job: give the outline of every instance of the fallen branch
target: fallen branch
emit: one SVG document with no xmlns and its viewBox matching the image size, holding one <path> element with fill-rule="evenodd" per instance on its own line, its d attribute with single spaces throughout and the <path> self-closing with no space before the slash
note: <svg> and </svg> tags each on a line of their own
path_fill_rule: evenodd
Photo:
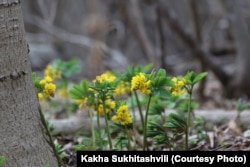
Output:
<svg viewBox="0 0 250 167">
<path fill-rule="evenodd" d="M 88 117 L 86 117 L 72 116 L 72 117 L 65 119 L 53 119 L 49 120 L 49 123 L 54 126 L 54 128 L 65 134 L 78 132 L 78 130 L 90 133 L 91 131 L 90 121 Z M 210 111 L 204 110 L 199 110 L 195 112 L 196 117 L 197 116 L 201 116 L 205 118 L 207 122 L 215 125 L 220 123 L 224 123 L 228 121 L 233 120 L 235 119 L 237 115 L 237 111 L 214 110 Z M 245 125 L 245 126 L 250 124 L 250 111 L 245 111 L 243 112 L 242 112 L 239 119 L 241 121 L 237 122 L 241 125 Z M 134 126 L 140 126 L 140 124 L 139 115 L 138 115 Z M 100 124 L 100 125 L 103 129 L 105 126 L 104 119 L 101 119 Z M 166 111 L 166 115 L 168 115 L 171 113 L 176 112 L 173 110 L 170 110 Z M 93 122 L 97 123 L 96 119 Z M 94 125 L 97 127 L 97 124 Z"/>
</svg>

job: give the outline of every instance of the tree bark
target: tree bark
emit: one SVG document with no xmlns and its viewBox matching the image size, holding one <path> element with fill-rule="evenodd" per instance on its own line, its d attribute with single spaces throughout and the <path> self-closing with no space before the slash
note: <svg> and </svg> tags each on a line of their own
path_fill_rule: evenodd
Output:
<svg viewBox="0 0 250 167">
<path fill-rule="evenodd" d="M 28 54 L 28 49 L 26 40 L 24 38 L 25 30 L 21 10 L 20 0 L 2 0 L 0 3 L 0 128 L 0 155 L 5 157 L 6 161 L 3 167 L 41 167 L 47 165 L 51 167 L 58 167 L 59 165 L 56 157 L 49 141 L 49 137 L 46 132 L 46 128 L 42 122 L 41 114 L 39 111 L 39 106 L 31 75 L 31 66 Z"/>
</svg>

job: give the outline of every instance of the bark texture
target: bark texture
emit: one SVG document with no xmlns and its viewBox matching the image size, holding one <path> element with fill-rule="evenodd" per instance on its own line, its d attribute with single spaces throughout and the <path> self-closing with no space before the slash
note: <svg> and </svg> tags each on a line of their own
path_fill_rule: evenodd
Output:
<svg viewBox="0 0 250 167">
<path fill-rule="evenodd" d="M 30 62 L 28 55 L 28 45 L 24 38 L 25 30 L 21 11 L 20 0 L 1 0 L 0 3 L 0 128 L 0 155 L 5 157 L 6 161 L 3 167 L 41 167 L 47 164 L 51 167 L 58 167 L 58 163 L 52 148 L 48 142 L 48 137 L 47 135 L 39 113 L 39 105 L 33 83 L 31 75 L 32 72 Z"/>
</svg>

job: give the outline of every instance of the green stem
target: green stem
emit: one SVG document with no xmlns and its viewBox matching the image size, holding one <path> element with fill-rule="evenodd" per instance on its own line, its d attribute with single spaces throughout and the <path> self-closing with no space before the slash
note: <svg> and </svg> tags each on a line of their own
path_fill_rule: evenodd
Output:
<svg viewBox="0 0 250 167">
<path fill-rule="evenodd" d="M 95 130 L 93 120 L 92 110 L 88 110 L 90 118 L 91 127 L 92 137 L 93 146 L 95 149 L 96 145 L 95 132 Z"/>
<path fill-rule="evenodd" d="M 48 139 L 46 139 L 48 143 L 52 148 L 56 158 L 59 166 L 65 167 L 65 165 L 62 161 L 62 160 L 57 153 L 56 148 L 51 135 L 47 124 L 44 116 L 42 112 L 40 104 L 38 104 L 39 113 L 41 118 L 41 121 L 44 126 Z"/>
<path fill-rule="evenodd" d="M 109 129 L 108 121 L 108 117 L 106 111 L 106 106 L 105 101 L 106 99 L 104 94 L 102 98 L 103 106 L 103 110 L 105 119 L 105 123 L 107 132 L 108 138 L 110 149 L 111 151 L 113 147 L 112 144 L 111 137 Z"/>
<path fill-rule="evenodd" d="M 136 119 L 136 115 L 134 106 L 134 102 L 132 94 L 130 94 L 131 100 L 131 106 L 133 114 L 133 123 L 136 123 L 134 122 Z"/>
<path fill-rule="evenodd" d="M 144 120 L 141 107 L 138 96 L 136 90 L 134 91 L 135 95 L 137 104 L 138 107 L 141 120 L 141 123 L 143 127 L 143 132 L 144 130 Z"/>
<path fill-rule="evenodd" d="M 185 143 L 185 150 L 188 150 L 188 141 L 189 133 L 190 119 L 191 110 L 191 106 L 192 92 L 193 87 L 192 85 L 189 91 L 188 90 L 189 97 L 188 106 L 188 110 L 187 121 L 185 122 L 187 122 L 186 126 L 186 130 Z"/>
<path fill-rule="evenodd" d="M 125 133 L 127 137 L 128 143 L 128 150 L 132 149 L 131 148 L 130 137 L 128 133 L 127 125 L 125 125 Z"/>
<path fill-rule="evenodd" d="M 133 114 L 133 124 L 135 124 L 136 119 L 136 115 L 135 106 L 133 98 L 132 93 L 130 94 L 131 100 L 131 106 Z M 136 147 L 138 146 L 134 145 L 134 149 L 136 149 Z M 135 131 L 135 127 L 133 127 L 133 131 Z"/>
<path fill-rule="evenodd" d="M 149 98 L 147 105 L 145 116 L 144 126 L 144 130 L 143 143 L 143 151 L 145 151 L 145 149 L 147 146 L 147 128 L 148 114 L 150 104 L 152 95 L 150 95 Z"/>
<path fill-rule="evenodd" d="M 100 141 L 101 145 L 100 143 L 101 147 L 103 143 L 103 139 L 101 138 L 101 134 L 100 121 L 100 116 L 97 112 L 97 124 L 98 128 L 97 126 L 98 130 L 98 132 L 100 139 Z"/>
</svg>

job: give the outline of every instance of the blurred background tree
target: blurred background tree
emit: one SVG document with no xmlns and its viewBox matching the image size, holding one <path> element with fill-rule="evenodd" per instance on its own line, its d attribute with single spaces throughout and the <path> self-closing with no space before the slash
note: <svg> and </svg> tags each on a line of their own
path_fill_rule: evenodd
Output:
<svg viewBox="0 0 250 167">
<path fill-rule="evenodd" d="M 42 70 L 47 64 L 57 58 L 68 60 L 74 58 L 78 58 L 83 69 L 82 73 L 72 79 L 80 81 L 83 78 L 93 79 L 97 75 L 106 70 L 124 70 L 128 64 L 144 64 L 153 63 L 156 68 L 165 68 L 170 75 L 175 75 L 182 74 L 191 69 L 197 71 L 208 71 L 210 76 L 215 76 L 215 81 L 216 79 L 224 90 L 220 93 L 229 97 L 248 97 L 250 94 L 250 76 L 248 75 L 250 59 L 248 55 L 249 33 L 249 23 L 250 13 L 248 9 L 250 5 L 250 0 L 174 0 L 130 0 L 126 1 L 108 0 L 76 0 L 72 1 L 64 0 L 27 0 L 22 2 L 27 39 L 30 45 L 32 66 L 33 70 L 38 71 Z M 200 97 L 206 97 L 207 80 L 200 84 L 198 91 Z"/>
</svg>

